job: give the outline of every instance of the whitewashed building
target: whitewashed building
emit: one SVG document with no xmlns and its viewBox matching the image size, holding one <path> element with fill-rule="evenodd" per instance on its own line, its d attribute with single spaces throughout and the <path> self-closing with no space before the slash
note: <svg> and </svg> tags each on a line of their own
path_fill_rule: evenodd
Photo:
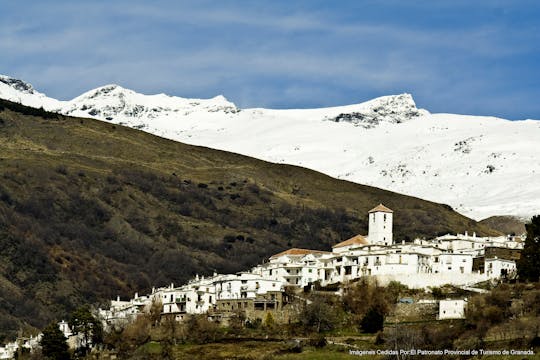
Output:
<svg viewBox="0 0 540 360">
<path fill-rule="evenodd" d="M 497 258 L 485 258 L 485 271 L 486 275 L 490 278 L 499 278 L 509 276 L 517 271 L 516 264 L 514 260 L 503 259 Z"/>
<path fill-rule="evenodd" d="M 439 320 L 452 319 L 461 319 L 465 318 L 465 314 L 466 300 L 464 299 L 452 300 L 449 299 L 445 300 L 439 300 L 439 311 L 438 318 Z"/>
<path fill-rule="evenodd" d="M 141 312 L 150 307 L 153 299 L 152 295 L 146 296 L 140 296 L 135 292 L 134 298 L 123 302 L 118 296 L 116 300 L 112 300 L 109 309 L 98 309 L 98 315 L 102 321 L 104 326 L 106 329 L 110 326 L 124 323 L 128 323 L 134 320 Z"/>
</svg>

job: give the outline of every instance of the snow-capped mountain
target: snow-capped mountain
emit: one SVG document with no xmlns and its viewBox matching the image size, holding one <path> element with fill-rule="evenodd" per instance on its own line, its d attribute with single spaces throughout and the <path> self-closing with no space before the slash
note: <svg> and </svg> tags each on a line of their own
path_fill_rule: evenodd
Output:
<svg viewBox="0 0 540 360">
<path fill-rule="evenodd" d="M 513 215 L 525 218 L 540 212 L 540 159 L 537 148 L 540 143 L 540 120 L 511 121 L 492 117 L 469 116 L 448 114 L 433 114 L 417 108 L 413 98 L 407 94 L 383 97 L 355 105 L 316 109 L 275 110 L 269 109 L 240 109 L 222 96 L 209 99 L 188 99 L 163 95 L 143 95 L 116 85 L 107 85 L 85 93 L 70 101 L 61 101 L 46 97 L 22 81 L 0 75 L 0 97 L 27 105 L 75 116 L 90 117 L 129 126 L 175 140 L 239 153 L 274 162 L 294 164 L 314 169 L 338 178 L 378 187 L 450 205 L 459 212 L 476 219 L 482 219 L 494 215 Z"/>
</svg>

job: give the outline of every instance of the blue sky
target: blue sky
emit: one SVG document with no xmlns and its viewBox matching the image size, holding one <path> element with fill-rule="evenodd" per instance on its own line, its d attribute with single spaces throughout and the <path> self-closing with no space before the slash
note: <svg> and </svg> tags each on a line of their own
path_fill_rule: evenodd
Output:
<svg viewBox="0 0 540 360">
<path fill-rule="evenodd" d="M 389 0 L 367 1 L 143 1 L 130 0 L 108 1 L 16 1 L 0 0 L 0 72 L 32 83 L 40 91 L 59 99 L 70 99 L 89 89 L 109 83 L 116 83 L 143 93 L 164 93 L 186 97 L 210 97 L 221 94 L 241 107 L 318 107 L 356 103 L 379 96 L 407 92 L 412 94 L 418 105 L 430 111 L 497 116 L 513 119 L 540 118 L 540 1 L 399 1 Z"/>
</svg>

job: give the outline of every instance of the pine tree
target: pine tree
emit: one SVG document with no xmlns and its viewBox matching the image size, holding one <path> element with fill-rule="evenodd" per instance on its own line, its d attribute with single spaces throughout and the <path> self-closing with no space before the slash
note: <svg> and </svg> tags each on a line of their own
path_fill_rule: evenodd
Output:
<svg viewBox="0 0 540 360">
<path fill-rule="evenodd" d="M 87 354 L 90 350 L 92 346 L 102 342 L 102 330 L 101 323 L 92 314 L 90 310 L 87 306 L 79 308 L 73 312 L 71 319 L 69 323 L 74 334 L 78 334 L 82 337 L 82 341 L 80 350 L 83 354 Z"/>
<path fill-rule="evenodd" d="M 532 218 L 530 223 L 526 224 L 527 236 L 524 247 L 521 253 L 521 256 L 517 263 L 517 270 L 520 281 L 528 281 L 537 282 L 540 278 L 540 215 L 537 215 Z"/>
<path fill-rule="evenodd" d="M 53 322 L 46 327 L 43 331 L 43 335 L 40 344 L 42 348 L 42 352 L 45 357 L 49 359 L 62 360 L 70 360 L 70 354 L 68 350 L 68 345 L 67 345 L 65 336 L 59 328 L 57 324 Z"/>
</svg>

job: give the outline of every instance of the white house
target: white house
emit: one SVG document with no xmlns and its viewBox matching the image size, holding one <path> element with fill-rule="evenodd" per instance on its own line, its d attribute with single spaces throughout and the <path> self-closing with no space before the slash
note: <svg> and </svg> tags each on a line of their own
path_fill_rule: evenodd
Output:
<svg viewBox="0 0 540 360">
<path fill-rule="evenodd" d="M 449 299 L 445 300 L 440 300 L 439 305 L 439 311 L 438 318 L 439 320 L 450 319 L 461 319 L 465 318 L 465 311 L 466 301 L 465 299 L 457 300 L 452 300 Z"/>
<path fill-rule="evenodd" d="M 486 275 L 490 278 L 498 278 L 506 276 L 516 272 L 516 261 L 512 260 L 497 258 L 485 258 L 485 271 Z"/>
</svg>

